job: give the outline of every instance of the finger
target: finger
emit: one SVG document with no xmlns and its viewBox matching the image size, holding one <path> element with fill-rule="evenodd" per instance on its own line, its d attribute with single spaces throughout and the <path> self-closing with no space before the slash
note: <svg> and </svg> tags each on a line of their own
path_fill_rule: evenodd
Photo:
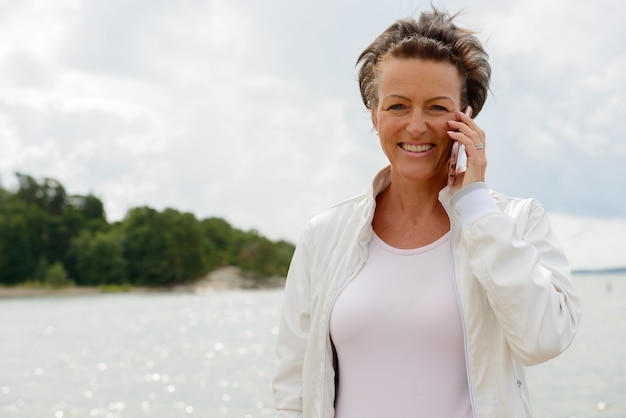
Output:
<svg viewBox="0 0 626 418">
<path fill-rule="evenodd" d="M 484 149 L 484 142 L 481 140 L 479 135 L 475 131 L 469 130 L 467 127 L 452 131 L 452 130 L 447 132 L 450 138 L 453 140 L 459 141 L 461 143 L 467 148 L 471 149 L 475 148 L 475 145 L 480 143 Z M 481 148 L 481 146 L 478 147 Z"/>
<path fill-rule="evenodd" d="M 449 121 L 449 127 L 452 128 L 453 132 L 457 132 L 463 135 L 468 138 L 471 142 L 476 143 L 481 143 L 484 147 L 485 141 L 485 134 L 483 130 L 471 119 L 466 116 L 468 115 L 462 115 L 468 120 L 464 121 Z M 466 146 L 470 146 L 472 144 L 464 142 L 462 137 L 458 136 L 459 135 L 454 136 L 450 135 L 453 139 L 462 141 Z"/>
<path fill-rule="evenodd" d="M 485 147 L 484 143 L 479 142 L 475 142 L 474 144 L 474 148 L 478 151 L 483 151 L 484 153 Z"/>
<path fill-rule="evenodd" d="M 475 120 L 471 117 L 473 110 L 472 108 L 468 106 L 464 112 L 457 112 L 457 116 L 456 121 L 466 124 L 470 129 L 478 131 L 480 130 Z"/>
</svg>

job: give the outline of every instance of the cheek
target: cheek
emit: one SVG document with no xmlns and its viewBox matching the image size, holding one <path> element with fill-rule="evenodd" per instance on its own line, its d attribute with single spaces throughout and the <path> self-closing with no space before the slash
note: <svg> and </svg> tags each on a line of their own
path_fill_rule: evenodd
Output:
<svg viewBox="0 0 626 418">
<path fill-rule="evenodd" d="M 385 138 L 393 138 L 394 135 L 385 134 L 385 132 L 380 132 L 378 137 L 380 146 L 380 148 L 385 156 L 389 159 L 393 158 L 394 153 L 397 147 L 396 142 Z"/>
<path fill-rule="evenodd" d="M 450 129 L 448 123 L 448 119 L 438 124 L 436 130 L 445 151 L 444 152 L 446 156 L 450 155 L 454 141 L 449 137 L 448 132 Z"/>
<path fill-rule="evenodd" d="M 443 135 L 444 133 L 447 137 L 447 131 L 450 129 L 448 123 L 453 118 L 449 116 L 444 116 L 446 117 L 439 117 L 431 121 L 433 129 L 442 134 Z"/>
<path fill-rule="evenodd" d="M 455 117 L 452 115 L 447 115 L 446 117 L 442 117 L 438 118 L 434 121 L 432 126 L 433 130 L 437 132 L 439 136 L 441 136 L 450 139 L 448 133 L 451 129 L 449 123 L 451 121 L 455 120 Z"/>
<path fill-rule="evenodd" d="M 453 140 L 449 140 L 449 143 L 445 146 L 444 157 L 447 159 L 451 156 L 453 144 Z"/>
</svg>

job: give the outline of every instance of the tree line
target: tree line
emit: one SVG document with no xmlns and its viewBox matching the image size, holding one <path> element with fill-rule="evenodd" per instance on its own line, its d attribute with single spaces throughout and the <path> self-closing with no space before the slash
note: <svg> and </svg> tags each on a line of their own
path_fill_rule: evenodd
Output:
<svg viewBox="0 0 626 418">
<path fill-rule="evenodd" d="M 55 286 L 74 284 L 80 286 L 126 285 L 137 286 L 169 286 L 187 284 L 222 266 L 233 265 L 257 279 L 275 276 L 285 277 L 294 248 L 293 244 L 282 240 L 272 241 L 253 230 L 246 231 L 235 228 L 222 218 L 197 219 L 194 215 L 169 208 L 161 211 L 145 206 L 130 209 L 122 221 L 110 223 L 106 220 L 103 202 L 94 195 L 69 195 L 58 180 L 46 177 L 39 181 L 28 175 L 17 173 L 18 188 L 13 192 L 0 187 L 0 285 L 37 284 Z"/>
</svg>

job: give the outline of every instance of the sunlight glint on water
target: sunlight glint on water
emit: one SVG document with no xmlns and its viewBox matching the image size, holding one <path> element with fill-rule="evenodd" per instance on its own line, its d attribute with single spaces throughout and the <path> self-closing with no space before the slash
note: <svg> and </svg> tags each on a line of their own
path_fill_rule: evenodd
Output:
<svg viewBox="0 0 626 418">
<path fill-rule="evenodd" d="M 274 415 L 270 385 L 279 311 L 282 294 L 280 290 L 265 291 L 219 291 L 200 294 L 131 294 L 19 299 L 0 299 L 0 417 L 66 418 L 71 417 L 139 418 L 207 417 L 256 418 Z M 529 384 L 536 418 L 555 418 L 626 417 L 626 275 L 576 276 L 576 282 L 584 302 L 583 326 L 573 346 L 559 358 L 528 370 Z"/>
<path fill-rule="evenodd" d="M 277 331 L 277 313 L 281 295 L 280 291 L 234 291 L 197 294 L 102 295 L 87 297 L 65 297 L 0 300 L 0 416 L 5 417 L 171 417 L 216 416 L 259 417 L 273 414 L 270 386 L 273 349 Z"/>
</svg>

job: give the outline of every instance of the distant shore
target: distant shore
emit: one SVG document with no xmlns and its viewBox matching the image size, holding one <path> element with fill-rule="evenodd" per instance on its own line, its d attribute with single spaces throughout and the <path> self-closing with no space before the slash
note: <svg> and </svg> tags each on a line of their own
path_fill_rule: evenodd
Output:
<svg viewBox="0 0 626 418">
<path fill-rule="evenodd" d="M 118 293 L 169 293 L 173 292 L 188 293 L 198 293 L 223 290 L 250 289 L 270 289 L 283 288 L 286 279 L 277 277 L 262 279 L 252 279 L 242 274 L 239 268 L 231 266 L 221 268 L 210 273 L 206 277 L 187 285 L 183 285 L 164 287 L 144 287 L 106 286 L 102 287 L 94 286 L 74 286 L 56 289 L 46 287 L 16 286 L 0 286 L 0 299 L 13 298 L 57 296 L 80 296 Z M 573 275 L 614 274 L 626 274 L 626 268 L 611 268 L 609 269 L 587 270 L 581 269 L 572 271 Z"/>
<path fill-rule="evenodd" d="M 285 278 L 252 279 L 244 276 L 238 267 L 228 266 L 211 272 L 205 277 L 191 284 L 165 287 L 143 287 L 107 286 L 102 287 L 94 286 L 75 286 L 60 288 L 10 286 L 0 286 L 0 299 L 7 298 L 39 297 L 52 296 L 80 296 L 119 293 L 152 293 L 165 292 L 198 293 L 210 291 L 245 289 L 267 289 L 280 288 L 284 286 Z"/>
<path fill-rule="evenodd" d="M 584 275 L 597 274 L 622 274 L 626 273 L 626 267 L 615 267 L 617 268 L 594 269 L 576 269 L 572 270 L 572 274 Z"/>
</svg>

